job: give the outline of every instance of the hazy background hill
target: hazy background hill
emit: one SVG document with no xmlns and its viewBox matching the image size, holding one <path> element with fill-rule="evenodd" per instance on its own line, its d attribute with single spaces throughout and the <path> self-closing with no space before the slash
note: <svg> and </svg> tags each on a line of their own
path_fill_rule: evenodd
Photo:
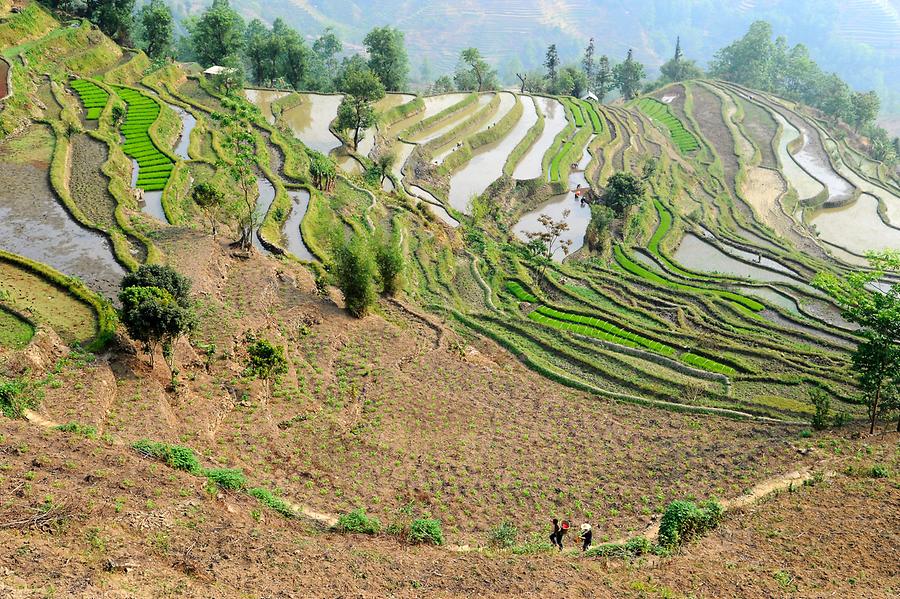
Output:
<svg viewBox="0 0 900 599">
<path fill-rule="evenodd" d="M 512 80 L 515 70 L 540 65 L 547 45 L 557 43 L 564 60 L 577 58 L 590 36 L 595 38 L 599 51 L 620 59 L 633 46 L 638 58 L 654 68 L 671 56 L 676 36 L 681 35 L 686 54 L 704 64 L 716 50 L 743 34 L 753 20 L 764 19 L 772 23 L 776 35 L 785 35 L 790 43 L 804 43 L 810 48 L 812 57 L 826 70 L 834 70 L 857 89 L 877 89 L 889 111 L 900 114 L 900 3 L 896 0 L 745 0 L 726 2 L 719 0 L 457 0 L 449 1 L 393 0 L 232 0 L 232 4 L 247 18 L 258 17 L 269 23 L 280 16 L 309 37 L 332 25 L 348 43 L 358 43 L 370 28 L 388 23 L 404 30 L 415 78 L 426 79 L 451 71 L 462 48 L 476 45 L 498 68 L 501 75 Z M 194 0 L 169 0 L 179 15 L 196 13 L 209 2 Z"/>
</svg>

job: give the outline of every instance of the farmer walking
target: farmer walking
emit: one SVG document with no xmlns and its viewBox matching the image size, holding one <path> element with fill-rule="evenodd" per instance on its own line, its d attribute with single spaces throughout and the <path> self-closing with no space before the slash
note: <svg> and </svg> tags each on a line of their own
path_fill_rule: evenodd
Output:
<svg viewBox="0 0 900 599">
<path fill-rule="evenodd" d="M 581 533 L 580 537 L 583 541 L 582 550 L 584 552 L 590 548 L 592 540 L 592 529 L 591 525 L 587 523 L 583 523 L 581 526 Z"/>
</svg>

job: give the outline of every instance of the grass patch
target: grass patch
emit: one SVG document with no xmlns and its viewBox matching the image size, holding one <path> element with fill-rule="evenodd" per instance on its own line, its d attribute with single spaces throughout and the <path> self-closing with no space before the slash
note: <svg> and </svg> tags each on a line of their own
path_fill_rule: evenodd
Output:
<svg viewBox="0 0 900 599">
<path fill-rule="evenodd" d="M 647 97 L 639 99 L 636 103 L 637 107 L 651 119 L 663 125 L 669 132 L 671 138 L 682 153 L 687 153 L 699 149 L 699 143 L 695 136 L 685 128 L 683 124 L 672 112 L 668 105 L 653 98 Z"/>
<path fill-rule="evenodd" d="M 357 508 L 348 513 L 341 515 L 338 519 L 336 526 L 337 529 L 344 532 L 366 534 L 377 534 L 381 529 L 381 523 L 377 518 L 368 516 L 363 508 Z"/>
<path fill-rule="evenodd" d="M 33 337 L 35 331 L 32 325 L 17 315 L 0 307 L 0 346 L 14 350 L 19 350 L 26 347 Z"/>
<path fill-rule="evenodd" d="M 197 474 L 201 472 L 201 467 L 194 453 L 190 448 L 142 439 L 133 444 L 132 448 L 143 455 L 157 459 L 163 462 L 170 467 L 190 473 Z"/>
<path fill-rule="evenodd" d="M 58 431 L 79 435 L 92 439 L 97 439 L 97 431 L 94 426 L 84 425 L 73 421 L 68 423 L 55 426 L 54 429 Z"/>
</svg>

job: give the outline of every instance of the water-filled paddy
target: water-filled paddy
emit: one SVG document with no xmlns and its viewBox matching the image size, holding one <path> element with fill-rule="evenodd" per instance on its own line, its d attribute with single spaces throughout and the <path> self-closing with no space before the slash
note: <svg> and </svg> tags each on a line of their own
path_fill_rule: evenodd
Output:
<svg viewBox="0 0 900 599">
<path fill-rule="evenodd" d="M 542 175 L 542 163 L 544 155 L 552 145 L 555 138 L 568 124 L 563 106 L 558 100 L 542 97 L 534 97 L 533 100 L 540 109 L 545 119 L 544 128 L 541 134 L 519 163 L 513 173 L 513 177 L 517 179 L 533 179 Z"/>
<path fill-rule="evenodd" d="M 336 117 L 338 107 L 343 97 L 339 95 L 300 94 L 303 102 L 281 113 L 283 120 L 291 129 L 294 135 L 309 147 L 325 154 L 340 146 L 341 142 L 329 129 L 330 124 Z"/>
<path fill-rule="evenodd" d="M 773 117 L 783 128 L 777 146 L 777 154 L 781 163 L 783 173 L 792 187 L 796 190 L 800 199 L 805 200 L 816 196 L 824 190 L 824 186 L 801 168 L 787 149 L 788 145 L 801 136 L 800 132 L 778 113 L 773 113 Z"/>
<path fill-rule="evenodd" d="M 151 216 L 164 223 L 169 223 L 162 205 L 162 191 L 143 191 L 139 203 L 143 212 Z M 139 173 L 139 168 L 136 161 L 132 159 L 132 180 L 131 182 L 132 188 L 137 188 L 136 184 Z"/>
<path fill-rule="evenodd" d="M 167 104 L 179 117 L 182 122 L 182 131 L 172 152 L 177 156 L 185 160 L 189 160 L 188 148 L 190 143 L 190 136 L 192 131 L 196 124 L 196 118 L 188 111 L 176 105 Z"/>
<path fill-rule="evenodd" d="M 572 190 L 578 187 L 590 187 L 582 170 L 575 170 L 570 175 L 568 180 L 570 191 L 564 194 L 552 198 L 540 206 L 524 215 L 514 226 L 514 235 L 524 242 L 529 241 L 526 233 L 543 231 L 544 227 L 540 224 L 539 219 L 544 214 L 548 215 L 555 221 L 564 220 L 569 225 L 569 229 L 560 236 L 561 240 L 571 241 L 569 253 L 575 252 L 583 246 L 585 233 L 591 218 L 591 212 L 589 204 L 582 202 Z M 590 155 L 586 149 L 579 163 L 579 169 L 590 161 Z M 567 256 L 560 250 L 554 252 L 553 259 L 560 262 Z M 568 210 L 569 214 L 564 219 L 564 213 Z"/>
<path fill-rule="evenodd" d="M 254 219 L 257 225 L 252 233 L 252 242 L 255 248 L 264 253 L 270 253 L 263 246 L 258 237 L 258 225 L 261 225 L 276 195 L 276 191 L 272 183 L 266 178 L 260 174 L 257 174 L 257 178 L 258 196 L 254 211 L 256 215 Z"/>
<path fill-rule="evenodd" d="M 20 157 L 10 146 L 12 140 L 0 144 L 0 153 L 4 158 L 0 165 L 0 248 L 49 265 L 67 275 L 80 278 L 91 288 L 109 297 L 114 297 L 125 270 L 114 260 L 110 244 L 104 236 L 82 227 L 73 220 L 50 186 L 48 164 L 54 142 L 45 129 L 33 129 L 22 137 L 30 139 L 42 131 L 40 144 L 36 142 L 29 155 Z"/>
<path fill-rule="evenodd" d="M 478 150 L 469 163 L 451 177 L 449 199 L 452 206 L 458 210 L 463 211 L 472 197 L 480 194 L 495 180 L 502 174 L 504 165 L 508 156 L 538 119 L 532 99 L 528 97 L 521 97 L 520 100 L 523 104 L 523 113 L 519 120 L 505 137 Z"/>
<path fill-rule="evenodd" d="M 270 124 L 274 124 L 275 118 L 272 109 L 271 104 L 277 100 L 290 94 L 292 92 L 271 90 L 249 89 L 245 89 L 244 92 L 247 100 L 254 104 L 259 108 L 263 115 Z"/>
<path fill-rule="evenodd" d="M 464 99 L 467 94 L 461 93 L 452 93 L 425 97 L 424 99 L 425 109 L 417 114 L 412 115 L 390 126 L 384 133 L 385 137 L 394 137 L 400 134 L 413 125 L 420 121 L 435 115 L 450 107 Z"/>
<path fill-rule="evenodd" d="M 812 215 L 809 221 L 816 229 L 821 239 L 844 248 L 856 254 L 863 254 L 870 250 L 900 249 L 900 230 L 885 225 L 877 213 L 878 202 L 874 196 L 864 193 L 851 205 L 821 210 Z"/>
<path fill-rule="evenodd" d="M 314 261 L 315 257 L 310 251 L 302 239 L 301 228 L 301 224 L 309 206 L 310 195 L 308 191 L 304 189 L 302 190 L 292 190 L 287 193 L 293 201 L 290 213 L 284 225 L 283 231 L 287 250 L 296 257 L 302 260 Z"/>
<path fill-rule="evenodd" d="M 426 143 L 443 135 L 451 130 L 483 108 L 493 99 L 493 93 L 482 93 L 474 103 L 443 120 L 436 126 L 417 133 L 411 136 L 410 140 L 422 144 Z M 449 149 L 453 149 L 451 144 Z"/>
</svg>

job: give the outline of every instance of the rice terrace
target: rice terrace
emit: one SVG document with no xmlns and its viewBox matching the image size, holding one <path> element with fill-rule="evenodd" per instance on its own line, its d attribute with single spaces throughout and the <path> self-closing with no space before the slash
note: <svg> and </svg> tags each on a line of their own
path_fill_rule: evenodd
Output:
<svg viewBox="0 0 900 599">
<path fill-rule="evenodd" d="M 300 24 L 227 0 L 199 3 L 0 0 L 0 546 L 0 597 L 898 597 L 900 590 L 900 143 L 876 119 L 892 116 L 892 99 L 848 84 L 821 59 L 762 19 L 710 56 L 692 57 L 689 27 L 661 59 L 636 38 L 632 50 L 565 24 L 571 15 L 611 9 L 602 1 L 555 3 L 558 16 L 494 0 L 470 4 L 472 27 L 510 23 L 432 72 L 416 53 L 435 50 L 394 11 L 396 1 L 355 2 L 343 24 L 306 2 L 287 2 L 303 15 Z M 900 46 L 890 23 L 869 23 L 895 4 L 858 0 L 845 35 L 886 55 Z M 517 63 L 497 59 L 497 34 L 513 45 L 524 22 L 541 36 L 559 35 L 534 58 L 526 42 Z M 385 11 L 383 22 L 357 37 L 355 11 Z"/>
</svg>

